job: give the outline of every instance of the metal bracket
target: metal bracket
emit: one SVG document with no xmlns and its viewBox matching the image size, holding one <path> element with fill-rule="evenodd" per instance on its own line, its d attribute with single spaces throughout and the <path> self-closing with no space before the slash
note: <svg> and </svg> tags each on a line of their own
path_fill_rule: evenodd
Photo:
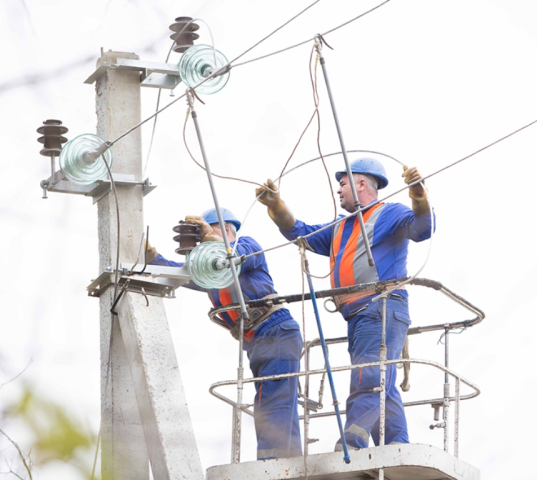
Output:
<svg viewBox="0 0 537 480">
<path fill-rule="evenodd" d="M 161 88 L 173 90 L 180 82 L 177 64 L 169 63 L 152 62 L 130 59 L 119 58 L 113 63 L 102 63 L 91 76 L 86 79 L 84 83 L 88 84 L 92 84 L 102 75 L 110 69 L 128 70 L 141 72 L 141 86 L 153 88 Z"/>
<path fill-rule="evenodd" d="M 52 177 L 42 181 L 40 185 L 44 190 L 51 192 L 77 194 L 93 197 L 94 204 L 111 192 L 111 181 L 107 179 L 100 180 L 89 185 L 78 185 L 68 181 L 60 170 L 57 170 Z M 143 195 L 146 195 L 156 188 L 156 185 L 152 185 L 147 177 L 143 182 L 135 181 L 135 175 L 114 173 L 112 175 L 116 186 L 141 186 L 143 190 Z"/>
<path fill-rule="evenodd" d="M 142 287 L 147 295 L 171 298 L 175 298 L 175 290 L 191 280 L 187 272 L 186 267 L 164 267 L 147 265 L 144 275 L 128 274 L 132 269 L 133 264 L 121 264 L 121 269 L 118 284 L 120 288 L 128 281 L 127 291 L 138 293 L 142 293 Z M 108 288 L 114 285 L 115 277 L 115 271 L 110 270 L 101 273 L 97 279 L 93 280 L 87 288 L 88 296 L 94 297 L 98 297 Z"/>
</svg>

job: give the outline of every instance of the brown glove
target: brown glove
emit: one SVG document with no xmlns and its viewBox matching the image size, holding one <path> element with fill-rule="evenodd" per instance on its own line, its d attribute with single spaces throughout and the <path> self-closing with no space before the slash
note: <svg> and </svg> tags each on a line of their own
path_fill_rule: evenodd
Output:
<svg viewBox="0 0 537 480">
<path fill-rule="evenodd" d="M 402 175 L 407 185 L 411 184 L 421 179 L 421 176 L 419 172 L 416 167 L 409 168 L 406 165 L 403 167 L 404 171 Z M 410 198 L 418 201 L 422 201 L 427 198 L 427 194 L 425 190 L 421 184 L 416 184 L 409 188 L 409 194 Z"/>
<path fill-rule="evenodd" d="M 151 246 L 151 244 L 145 241 L 144 242 L 144 246 L 145 258 L 145 262 L 148 264 L 152 263 L 156 258 L 157 258 L 158 254 L 155 248 Z"/>
<path fill-rule="evenodd" d="M 191 224 L 200 226 L 200 236 L 201 242 L 214 241 L 223 241 L 222 237 L 214 233 L 213 229 L 201 216 L 189 215 L 185 217 L 185 222 Z"/>
</svg>

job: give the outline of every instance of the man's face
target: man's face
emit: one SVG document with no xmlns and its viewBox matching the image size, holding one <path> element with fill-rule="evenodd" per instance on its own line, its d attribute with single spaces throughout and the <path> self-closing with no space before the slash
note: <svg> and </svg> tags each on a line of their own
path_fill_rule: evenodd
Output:
<svg viewBox="0 0 537 480">
<path fill-rule="evenodd" d="M 355 211 L 353 195 L 352 194 L 351 186 L 349 182 L 347 174 L 342 174 L 339 184 L 339 188 L 337 192 L 340 198 L 340 206 L 345 210 L 351 213 Z"/>
</svg>

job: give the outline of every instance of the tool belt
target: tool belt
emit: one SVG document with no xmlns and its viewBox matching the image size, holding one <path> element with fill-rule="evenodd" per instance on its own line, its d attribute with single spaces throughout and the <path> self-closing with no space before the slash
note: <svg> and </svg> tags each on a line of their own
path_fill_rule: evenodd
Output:
<svg viewBox="0 0 537 480">
<path fill-rule="evenodd" d="M 334 303 L 338 311 L 342 312 L 341 311 L 346 303 L 353 302 L 360 299 L 373 295 L 382 293 L 377 290 L 373 289 L 370 290 L 336 296 L 333 297 Z M 386 289 L 388 291 L 394 289 L 398 285 L 387 286 Z M 406 289 L 404 285 L 396 289 L 398 290 L 402 290 Z"/>
<path fill-rule="evenodd" d="M 243 325 L 244 334 L 254 329 L 254 331 L 271 315 L 278 310 L 286 306 L 282 304 L 280 304 L 269 307 L 248 308 L 247 310 L 249 318 L 244 321 L 244 327 Z M 239 323 L 236 323 L 234 327 L 230 331 L 231 335 L 237 340 L 239 339 Z M 277 297 L 279 294 L 269 294 L 261 299 L 268 299 Z"/>
</svg>

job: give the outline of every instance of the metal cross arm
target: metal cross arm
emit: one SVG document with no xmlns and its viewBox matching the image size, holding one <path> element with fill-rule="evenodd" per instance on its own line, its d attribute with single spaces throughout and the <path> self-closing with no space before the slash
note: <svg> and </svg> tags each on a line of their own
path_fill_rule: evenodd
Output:
<svg viewBox="0 0 537 480">
<path fill-rule="evenodd" d="M 187 271 L 186 266 L 180 267 L 169 267 L 163 266 L 147 265 L 143 275 L 135 274 L 131 273 L 136 264 L 128 263 L 122 263 L 118 284 L 119 287 L 124 287 L 128 281 L 126 291 L 162 297 L 174 298 L 176 289 L 190 281 L 190 276 Z M 114 270 L 110 269 L 101 274 L 97 279 L 93 280 L 87 288 L 89 296 L 98 297 L 108 288 L 114 285 L 115 274 Z"/>
<path fill-rule="evenodd" d="M 139 71 L 141 72 L 140 85 L 146 87 L 157 88 L 174 89 L 180 82 L 179 74 L 177 64 L 169 63 L 151 62 L 133 59 L 118 58 L 114 61 L 101 63 L 95 72 L 86 79 L 84 83 L 89 84 L 93 83 L 109 69 Z"/>
</svg>

